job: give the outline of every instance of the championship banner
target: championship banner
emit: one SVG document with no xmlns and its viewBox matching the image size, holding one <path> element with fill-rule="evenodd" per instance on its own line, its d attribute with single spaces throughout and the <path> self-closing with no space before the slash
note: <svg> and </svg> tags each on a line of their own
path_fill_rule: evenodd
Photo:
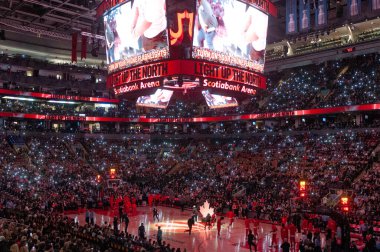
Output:
<svg viewBox="0 0 380 252">
<path fill-rule="evenodd" d="M 310 30 L 310 0 L 299 0 L 299 28 L 300 32 L 306 31 Z"/>
<path fill-rule="evenodd" d="M 327 16 L 328 18 L 327 9 L 327 0 L 314 0 L 315 18 L 315 28 L 318 29 L 322 28 L 326 26 L 327 26 Z"/>
<path fill-rule="evenodd" d="M 370 0 L 370 3 L 372 11 L 376 11 L 380 10 L 380 0 Z"/>
<path fill-rule="evenodd" d="M 82 34 L 81 39 L 81 60 L 86 59 L 87 57 L 87 36 L 83 36 Z"/>
<path fill-rule="evenodd" d="M 72 33 L 72 44 L 71 59 L 72 63 L 75 62 L 77 62 L 77 47 L 78 37 L 78 33 Z"/>
<path fill-rule="evenodd" d="M 361 12 L 361 0 L 349 0 L 347 1 L 348 11 L 348 17 L 354 17 L 358 16 Z"/>
<path fill-rule="evenodd" d="M 298 21 L 297 14 L 297 0 L 286 0 L 286 33 L 289 34 L 293 34 L 298 32 L 297 19 Z"/>
</svg>

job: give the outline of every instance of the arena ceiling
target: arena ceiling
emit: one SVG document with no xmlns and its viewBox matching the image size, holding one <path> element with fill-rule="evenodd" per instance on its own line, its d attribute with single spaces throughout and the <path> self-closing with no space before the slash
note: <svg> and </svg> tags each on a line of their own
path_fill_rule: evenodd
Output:
<svg viewBox="0 0 380 252">
<path fill-rule="evenodd" d="M 61 33 L 68 35 L 75 31 L 85 30 L 89 32 L 98 33 L 103 33 L 101 30 L 97 31 L 97 20 L 95 16 L 95 10 L 102 0 L 2 0 L 0 3 L 0 21 L 1 29 L 5 29 L 4 27 L 6 24 L 6 29 L 17 29 L 16 27 L 20 28 L 20 26 L 43 30 L 45 31 Z M 271 18 L 270 24 L 271 24 L 269 36 L 275 36 L 279 33 L 277 23 L 275 18 Z M 276 5 L 278 5 L 280 16 L 284 10 L 278 2 L 274 1 Z M 267 40 L 271 41 L 276 40 L 270 38 Z"/>
<path fill-rule="evenodd" d="M 71 34 L 74 32 L 79 32 L 84 30 L 96 34 L 104 35 L 104 33 L 101 22 L 96 18 L 96 8 L 103 0 L 0 0 L 0 30 L 5 30 L 6 43 L 2 43 L 3 48 L 7 47 L 14 53 L 24 52 L 29 55 L 35 56 L 28 45 L 39 46 L 42 48 L 45 46 L 56 47 L 60 50 L 59 54 L 51 57 L 62 57 L 63 50 L 68 58 L 70 56 L 71 40 Z M 275 5 L 278 7 L 279 13 L 278 18 L 270 17 L 269 22 L 268 43 L 281 40 L 285 37 L 284 29 L 285 25 L 281 25 L 284 21 L 285 7 L 283 1 L 274 0 Z M 105 60 L 105 53 L 100 49 L 98 60 Z M 52 43 L 51 39 L 57 41 Z M 36 53 L 40 50 L 36 48 Z M 21 43 L 25 44 L 20 47 Z"/>
<path fill-rule="evenodd" d="M 74 30 L 83 30 L 92 31 L 93 26 L 96 21 L 95 14 L 95 9 L 101 0 L 17 0 L 4 0 L 0 2 L 0 22 L 9 24 L 10 25 L 17 25 L 54 32 L 58 32 L 66 34 L 70 34 Z"/>
<path fill-rule="evenodd" d="M 96 34 L 104 35 L 102 24 L 96 17 L 96 8 L 103 0 L 0 0 L 0 30 L 6 30 L 6 41 L 0 43 L 0 49 L 2 50 L 6 47 L 16 53 L 24 53 L 33 56 L 33 53 L 29 51 L 35 46 L 35 51 L 39 52 L 44 47 L 49 47 L 50 55 L 56 48 L 57 54 L 55 58 L 70 57 L 71 49 L 71 34 L 74 32 L 79 32 L 83 30 Z M 267 41 L 270 47 L 275 46 L 286 38 L 285 31 L 285 1 L 275 0 L 271 0 L 278 9 L 278 17 L 276 18 L 269 16 L 268 37 Z M 359 24 L 355 24 L 355 28 L 362 30 L 374 29 L 372 28 L 377 25 L 377 20 L 373 20 Z M 333 33 L 327 35 L 319 34 L 319 38 L 323 37 L 340 36 L 347 36 L 347 31 L 343 28 L 336 28 Z M 313 38 L 313 34 L 310 34 L 310 39 L 302 39 L 294 41 L 294 43 L 309 43 Z M 105 51 L 100 47 L 98 61 L 104 61 L 105 57 Z M 330 8 L 333 14 L 336 6 L 330 1 Z M 51 42 L 52 38 L 56 42 Z M 89 46 L 90 51 L 93 46 Z"/>
</svg>

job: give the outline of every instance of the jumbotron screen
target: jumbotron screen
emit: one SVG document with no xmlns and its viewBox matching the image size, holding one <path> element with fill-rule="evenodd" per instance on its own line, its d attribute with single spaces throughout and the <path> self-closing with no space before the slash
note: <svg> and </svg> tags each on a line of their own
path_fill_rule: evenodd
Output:
<svg viewBox="0 0 380 252">
<path fill-rule="evenodd" d="M 268 22 L 268 15 L 273 7 L 269 0 L 126 0 L 117 0 L 119 4 L 106 11 L 103 16 L 106 42 L 106 50 L 109 75 L 107 79 L 107 86 L 112 88 L 116 96 L 127 95 L 131 98 L 144 96 L 159 88 L 164 88 L 164 77 L 172 81 L 178 79 L 175 92 L 188 89 L 185 82 L 179 80 L 198 80 L 197 86 L 192 89 L 203 90 L 207 88 L 226 96 L 237 97 L 234 95 L 256 95 L 256 89 L 266 89 L 266 81 L 263 75 Z"/>
<path fill-rule="evenodd" d="M 240 67 L 248 68 L 254 71 L 263 72 L 268 23 L 268 15 L 246 3 L 236 0 L 197 0 L 196 13 L 193 42 L 193 58 L 214 61 L 225 64 L 231 64 Z"/>
<path fill-rule="evenodd" d="M 237 101 L 234 97 L 224 96 L 216 94 L 211 94 L 209 90 L 206 90 L 202 91 L 202 95 L 203 95 L 209 108 L 213 109 L 231 107 L 236 107 L 238 106 L 238 102 Z"/>
<path fill-rule="evenodd" d="M 162 108 L 166 108 L 168 105 L 173 94 L 173 90 L 161 89 L 160 88 L 155 90 L 157 91 L 153 94 L 144 96 L 140 96 L 137 100 L 136 105 L 138 106 L 145 107 Z"/>
<path fill-rule="evenodd" d="M 161 54 L 163 58 L 168 57 L 168 38 L 167 29 L 166 0 L 156 0 L 152 1 L 140 0 L 126 2 L 108 11 L 103 17 L 106 42 L 106 46 L 107 64 L 112 64 L 118 61 L 121 66 L 127 67 L 140 59 L 142 55 L 153 51 L 157 54 Z"/>
</svg>

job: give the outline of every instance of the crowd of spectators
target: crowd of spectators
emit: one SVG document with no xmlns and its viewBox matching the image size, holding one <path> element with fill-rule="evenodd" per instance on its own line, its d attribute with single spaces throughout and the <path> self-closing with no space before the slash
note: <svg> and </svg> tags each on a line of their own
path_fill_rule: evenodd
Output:
<svg viewBox="0 0 380 252">
<path fill-rule="evenodd" d="M 353 215 L 358 216 L 356 215 L 361 215 L 365 214 L 371 216 L 375 216 L 379 214 L 379 207 L 380 201 L 379 203 L 380 196 L 379 194 L 380 190 L 379 185 L 380 187 L 380 164 L 376 162 L 371 169 L 366 171 L 361 175 L 362 177 L 356 181 L 355 180 L 354 188 L 357 193 L 357 195 L 354 202 Z M 355 222 L 359 223 L 357 218 Z"/>
<path fill-rule="evenodd" d="M 378 39 L 380 35 L 380 30 L 378 27 L 374 27 L 373 29 L 360 32 L 353 37 L 348 35 L 344 36 L 332 37 L 320 35 L 320 36 L 314 34 L 310 36 L 300 36 L 297 38 L 295 37 L 288 39 L 292 46 L 290 54 L 288 48 L 279 46 L 280 49 L 274 50 L 276 49 L 268 50 L 266 52 L 266 60 L 270 61 L 282 59 L 285 57 L 309 54 L 334 49 L 338 50 L 343 47 L 352 46 L 356 43 L 372 41 Z"/>
<path fill-rule="evenodd" d="M 43 88 L 54 90 L 58 90 L 54 93 L 59 93 L 63 90 L 70 92 L 70 90 L 77 90 L 83 95 L 92 95 L 87 91 L 95 89 L 100 90 L 105 90 L 105 82 L 103 81 L 99 83 L 89 77 L 84 79 L 78 79 L 74 77 L 71 77 L 67 79 L 62 79 L 62 76 L 57 77 L 56 75 L 44 76 L 26 76 L 26 73 L 24 71 L 18 72 L 14 72 L 10 73 L 6 70 L 0 70 L 0 82 L 4 88 L 8 88 L 12 86 L 17 86 L 17 89 L 22 90 L 24 86 L 24 88 L 30 91 L 32 86 L 35 92 L 39 92 Z"/>
<path fill-rule="evenodd" d="M 232 210 L 237 217 L 252 217 L 281 223 L 283 217 L 300 210 L 312 210 L 324 206 L 339 212 L 340 208 L 336 198 L 344 192 L 349 192 L 352 198 L 352 209 L 347 215 L 352 224 L 368 225 L 365 234 L 379 226 L 380 206 L 379 188 L 380 170 L 378 159 L 380 132 L 375 129 L 363 129 L 351 130 L 353 121 L 315 122 L 309 118 L 296 126 L 303 131 L 282 132 L 282 128 L 291 131 L 294 124 L 288 123 L 263 127 L 265 134 L 249 134 L 244 139 L 210 137 L 202 140 L 186 138 L 179 140 L 132 140 L 127 138 L 100 136 L 96 138 L 57 134 L 51 137 L 40 134 L 22 136 L 0 136 L 0 218 L 0 252 L 16 246 L 23 251 L 90 251 L 95 250 L 138 251 L 144 249 L 150 251 L 182 251 L 167 244 L 163 246 L 154 241 L 141 239 L 129 233 L 117 232 L 108 225 L 87 224 L 82 227 L 72 219 L 62 216 L 63 210 L 73 210 L 89 207 L 112 207 L 115 199 L 123 197 L 134 199 L 139 205 L 149 201 L 150 195 L 159 195 L 159 202 L 166 205 L 184 207 L 199 206 L 207 199 L 219 214 Z M 143 110 L 135 107 L 133 102 L 123 101 L 115 108 L 97 108 L 83 104 L 60 105 L 48 103 L 1 99 L 0 111 L 54 115 L 129 117 L 135 118 L 141 115 L 165 118 L 273 112 L 375 103 L 379 102 L 380 54 L 366 55 L 292 69 L 276 73 L 269 73 L 268 90 L 259 92 L 258 96 L 243 102 L 236 108 L 220 110 L 208 110 L 194 102 L 175 101 L 166 109 Z M 260 132 L 260 127 L 248 127 L 238 121 L 206 128 L 195 126 L 189 132 L 230 134 Z M 47 81 L 47 77 L 27 77 L 22 73 L 14 73 L 10 82 L 34 83 Z M 115 168 L 123 184 L 109 187 L 107 183 L 110 168 Z M 299 184 L 300 179 L 307 181 L 307 197 L 300 199 Z M 9 73 L 4 71 L 0 73 L 0 79 L 9 78 Z M 26 66 L 43 64 L 31 60 L 26 62 Z M 373 121 L 369 126 L 379 126 L 379 121 Z M 73 87 L 79 83 L 61 83 Z M 11 59 L 11 64 L 21 64 L 15 59 Z M 27 128 L 17 128 L 23 132 Z"/>
<path fill-rule="evenodd" d="M 17 221 L 13 236 L 5 237 L 10 244 L 22 241 L 25 235 L 28 243 L 39 244 L 48 250 L 50 246 L 62 248 L 67 240 L 71 244 L 80 244 L 83 252 L 92 247 L 103 251 L 111 246 L 129 247 L 131 252 L 137 246 L 148 248 L 158 246 L 152 241 L 141 241 L 129 234 L 111 232 L 109 228 L 91 225 L 79 227 L 73 220 L 56 215 L 64 210 L 76 209 L 88 206 L 97 207 L 112 206 L 112 200 L 121 197 L 134 198 L 139 205 L 148 200 L 150 195 L 161 195 L 162 204 L 185 206 L 202 205 L 206 198 L 219 214 L 231 210 L 239 217 L 247 216 L 279 222 L 283 216 L 301 209 L 313 209 L 331 203 L 328 192 L 332 189 L 353 191 L 355 206 L 352 212 L 352 222 L 363 221 L 371 226 L 379 218 L 378 175 L 379 164 L 372 165 L 374 159 L 373 152 L 379 144 L 379 131 L 364 129 L 360 131 L 343 130 L 336 132 L 261 135 L 242 140 L 221 139 L 195 140 L 140 141 L 127 139 L 87 138 L 78 138 L 73 135 L 51 137 L 37 136 L 31 137 L 13 136 L 3 137 L 0 146 L 1 215 L 7 218 L 5 227 Z M 106 179 L 110 168 L 116 168 L 118 177 L 125 182 L 118 187 L 107 188 Z M 308 182 L 308 198 L 300 201 L 298 183 L 302 178 Z M 30 228 L 40 231 L 35 242 L 27 233 Z M 96 180 L 98 173 L 102 178 L 103 183 Z M 20 229 L 20 224 L 27 227 Z M 99 237 L 99 232 L 106 238 Z M 3 225 L 0 234 L 5 230 Z"/>
<path fill-rule="evenodd" d="M 35 58 L 25 55 L 9 55 L 1 52 L 0 57 L 0 63 L 12 66 L 29 67 L 27 68 L 39 69 L 59 71 L 72 72 L 84 72 L 90 70 L 94 70 L 103 71 L 104 75 L 106 72 L 105 65 L 101 66 L 90 65 L 86 64 L 81 64 L 81 65 L 69 63 L 60 63 L 60 64 L 48 61 L 49 60 L 43 60 Z"/>
<path fill-rule="evenodd" d="M 61 138 L 41 139 L 32 137 L 24 140 L 18 137 L 8 137 L 7 139 L 3 138 L 0 145 L 2 162 L 0 172 L 1 189 L 0 202 L 0 217 L 6 218 L 0 221 L 0 244 L 3 252 L 18 251 L 11 248 L 15 246 L 20 247 L 20 251 L 71 251 L 107 251 L 142 251 L 173 251 L 169 244 L 164 243 L 160 246 L 153 240 L 141 240 L 136 236 L 122 232 L 115 232 L 109 224 L 100 225 L 89 224 L 81 227 L 73 219 L 61 216 L 63 210 L 77 209 L 95 200 L 99 185 L 94 181 L 98 172 L 93 168 L 90 160 L 86 160 L 84 146 L 75 148 L 80 143 L 69 137 Z M 21 250 L 25 245 L 28 250 Z"/>
<path fill-rule="evenodd" d="M 43 105 L 42 102 L 9 101 L 1 103 L 1 109 L 11 112 L 33 112 L 57 114 L 69 113 L 69 115 L 76 114 L 88 114 L 94 116 L 129 117 L 137 117 L 143 115 L 149 117 L 169 118 L 174 117 L 194 117 L 216 115 L 233 115 L 249 113 L 258 113 L 288 111 L 304 109 L 333 107 L 375 103 L 379 101 L 380 93 L 378 86 L 380 79 L 380 56 L 377 52 L 373 54 L 358 56 L 335 61 L 331 61 L 316 65 L 310 65 L 274 73 L 268 73 L 268 90 L 258 92 L 257 96 L 242 102 L 239 107 L 213 110 L 206 109 L 206 104 L 191 101 L 173 100 L 167 109 L 137 109 L 133 101 L 122 101 L 117 108 L 108 110 L 100 109 L 84 109 L 84 105 L 69 105 L 61 106 L 57 109 L 53 109 L 54 106 Z M 43 82 L 43 77 L 28 77 L 15 74 L 14 78 L 19 78 L 23 82 Z M 86 86 L 86 81 L 76 83 L 82 88 Z M 66 87 L 72 87 L 71 82 Z"/>
<path fill-rule="evenodd" d="M 77 251 L 81 252 L 102 251 L 151 251 L 178 252 L 182 249 L 171 248 L 170 244 L 164 242 L 160 246 L 156 241 L 148 240 L 142 240 L 138 237 L 131 234 L 127 234 L 123 232 L 115 232 L 110 225 L 97 225 L 89 224 L 81 226 L 73 219 L 64 216 L 33 204 L 18 204 L 17 207 L 25 207 L 25 210 L 20 208 L 12 209 L 7 208 L 0 213 L 5 218 L 0 220 L 0 228 L 2 236 L 0 236 L 0 248 L 2 252 L 15 251 L 29 252 L 64 251 Z"/>
<path fill-rule="evenodd" d="M 378 54 L 366 55 L 334 61 L 308 67 L 304 67 L 291 71 L 286 71 L 282 74 L 269 75 L 268 88 L 271 92 L 265 109 L 268 111 L 292 110 L 325 107 L 331 107 L 374 103 L 379 100 L 379 91 L 376 87 L 379 82 L 380 72 L 380 58 Z"/>
</svg>

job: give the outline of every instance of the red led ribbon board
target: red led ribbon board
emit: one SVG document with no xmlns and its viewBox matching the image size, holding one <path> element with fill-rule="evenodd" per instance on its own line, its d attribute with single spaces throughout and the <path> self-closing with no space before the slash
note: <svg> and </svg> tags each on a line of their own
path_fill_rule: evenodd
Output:
<svg viewBox="0 0 380 252">
<path fill-rule="evenodd" d="M 67 95 L 51 94 L 45 93 L 33 92 L 14 90 L 4 89 L 0 89 L 0 95 L 7 95 L 16 96 L 31 97 L 39 99 L 48 99 L 57 100 L 74 101 L 93 102 L 114 103 L 119 103 L 119 100 L 117 99 L 102 98 L 96 97 L 74 96 Z"/>
<path fill-rule="evenodd" d="M 158 62 L 160 63 L 155 63 L 127 69 L 121 71 L 113 74 L 109 74 L 107 78 L 107 83 L 109 86 L 114 88 L 119 86 L 137 82 L 150 80 L 151 79 L 173 75 L 179 71 L 174 68 L 178 67 L 169 62 Z"/>
<path fill-rule="evenodd" d="M 243 93 L 250 95 L 255 95 L 257 88 L 266 89 L 266 78 L 260 74 L 240 69 L 219 64 L 204 62 L 189 60 L 173 60 L 171 61 L 165 61 L 131 68 L 109 75 L 107 81 L 107 85 L 113 88 L 116 95 L 146 89 L 158 87 L 159 85 L 151 84 L 153 79 L 173 76 L 184 75 L 200 77 L 201 81 L 200 86 L 206 88 L 210 88 Z"/>
<path fill-rule="evenodd" d="M 9 112 L 0 112 L 0 117 L 17 118 L 41 120 L 64 121 L 74 121 L 97 122 L 105 122 L 138 123 L 198 123 L 215 122 L 230 121 L 253 120 L 259 120 L 279 118 L 288 117 L 333 114 L 348 112 L 369 111 L 380 110 L 380 103 L 375 104 L 368 104 L 349 106 L 303 110 L 271 113 L 252 114 L 248 114 L 233 116 L 222 116 L 206 117 L 184 118 L 147 118 L 142 116 L 137 118 L 128 118 L 106 117 L 73 116 L 57 115 L 50 115 L 32 114 Z"/>
</svg>

